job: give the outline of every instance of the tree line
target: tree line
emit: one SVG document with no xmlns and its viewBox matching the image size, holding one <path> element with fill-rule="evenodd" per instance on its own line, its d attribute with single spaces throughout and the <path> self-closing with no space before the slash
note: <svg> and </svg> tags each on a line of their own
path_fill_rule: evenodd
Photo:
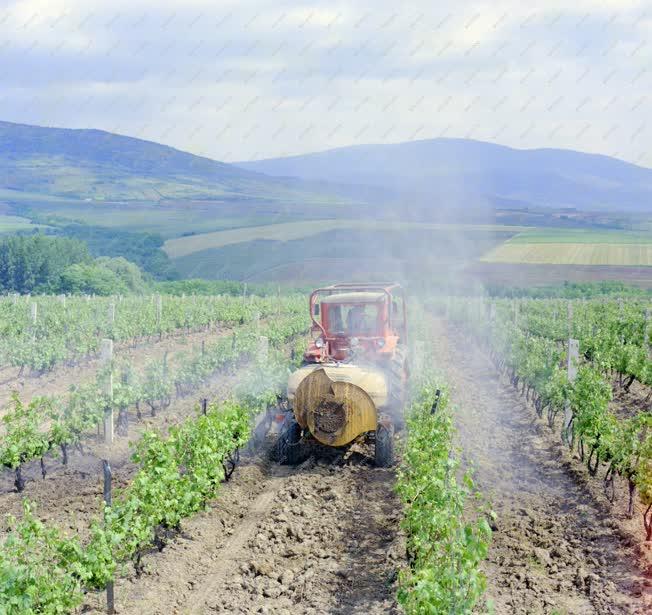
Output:
<svg viewBox="0 0 652 615">
<path fill-rule="evenodd" d="M 65 293 L 88 293 L 101 295 L 124 294 L 131 292 L 143 292 L 148 286 L 138 266 L 121 257 L 115 258 L 105 257 L 93 258 L 85 242 L 69 238 L 35 234 L 33 235 L 17 235 L 0 238 L 0 293 L 44 293 L 48 294 Z"/>
</svg>

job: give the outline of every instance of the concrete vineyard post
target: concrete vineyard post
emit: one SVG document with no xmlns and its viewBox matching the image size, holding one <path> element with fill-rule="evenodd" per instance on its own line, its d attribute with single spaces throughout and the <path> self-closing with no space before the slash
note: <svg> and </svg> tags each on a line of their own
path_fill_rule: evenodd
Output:
<svg viewBox="0 0 652 615">
<path fill-rule="evenodd" d="M 109 461 L 107 459 L 103 459 L 103 496 L 106 507 L 112 507 L 112 472 Z M 107 613 L 111 614 L 115 613 L 114 590 L 114 585 L 113 581 L 108 581 L 106 585 Z"/>
<path fill-rule="evenodd" d="M 115 323 L 115 314 L 116 306 L 114 302 L 112 302 L 108 304 L 108 321 L 111 326 Z"/>
<path fill-rule="evenodd" d="M 569 340 L 572 335 L 573 331 L 572 332 L 573 314 L 573 306 L 571 301 L 569 299 L 569 301 L 567 305 L 567 317 L 568 329 L 567 333 Z"/>
<path fill-rule="evenodd" d="M 652 318 L 652 308 L 647 308 L 645 312 L 644 337 L 644 345 L 648 358 L 650 355 L 650 322 Z"/>
<path fill-rule="evenodd" d="M 114 416 L 112 400 L 113 398 L 113 376 L 111 368 L 111 364 L 113 359 L 113 340 L 109 339 L 103 339 L 101 346 L 101 361 L 102 365 L 107 366 L 109 371 L 106 386 L 105 393 L 109 401 L 109 406 L 105 409 L 104 424 L 104 432 L 105 444 L 112 445 L 114 438 Z"/>
<path fill-rule="evenodd" d="M 157 295 L 156 300 L 156 321 L 157 325 L 160 329 L 162 322 L 162 308 L 163 304 L 162 297 L 161 295 Z"/>
<path fill-rule="evenodd" d="M 38 303 L 31 303 L 31 310 L 30 317 L 32 328 L 32 341 L 36 341 L 36 328 L 38 313 Z"/>
<path fill-rule="evenodd" d="M 579 344 L 578 340 L 569 338 L 568 343 L 567 368 L 568 379 L 571 384 L 575 381 L 577 374 L 577 367 L 579 356 Z M 569 401 L 566 401 L 564 411 L 564 422 L 562 432 L 562 440 L 569 445 L 571 444 L 572 440 L 570 431 L 572 420 L 572 412 Z"/>
<path fill-rule="evenodd" d="M 415 341 L 415 353 L 414 360 L 415 370 L 416 374 L 420 374 L 423 370 L 423 363 L 425 351 L 425 342 L 421 341 Z"/>
<path fill-rule="evenodd" d="M 623 298 L 619 297 L 617 301 L 618 301 L 619 311 L 619 323 L 623 324 L 624 318 L 624 311 Z M 623 345 L 625 342 L 624 331 L 622 334 L 621 332 L 620 340 Z"/>
<path fill-rule="evenodd" d="M 256 332 L 258 332 L 260 328 L 260 314 L 257 310 L 255 313 L 254 311 L 253 319 Z"/>
<path fill-rule="evenodd" d="M 267 361 L 269 354 L 269 341 L 268 337 L 264 336 L 259 336 L 259 342 L 258 355 L 261 361 Z"/>
<path fill-rule="evenodd" d="M 244 306 L 245 302 L 247 291 L 247 284 L 246 281 L 243 285 L 242 298 L 242 302 Z"/>
</svg>

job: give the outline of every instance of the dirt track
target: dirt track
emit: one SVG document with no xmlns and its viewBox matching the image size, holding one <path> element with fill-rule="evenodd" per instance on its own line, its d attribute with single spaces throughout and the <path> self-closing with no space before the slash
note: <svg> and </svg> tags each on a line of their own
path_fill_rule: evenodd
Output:
<svg viewBox="0 0 652 615">
<path fill-rule="evenodd" d="M 139 614 L 254 613 L 340 613 L 390 614 L 399 612 L 395 607 L 393 580 L 403 552 L 397 530 L 400 514 L 392 491 L 393 471 L 373 468 L 370 458 L 354 453 L 345 458 L 340 454 L 317 461 L 311 457 L 295 469 L 249 459 L 241 466 L 208 510 L 183 524 L 183 532 L 165 549 L 146 558 L 146 575 L 120 581 L 116 588 L 121 613 Z M 94 603 L 99 614 L 99 596 Z"/>
<path fill-rule="evenodd" d="M 482 492 L 489 496 L 498 517 L 489 559 L 485 566 L 489 586 L 488 597 L 494 601 L 496 613 L 565 613 L 574 614 L 647 613 L 651 607 L 650 582 L 636 564 L 639 558 L 634 541 L 626 535 L 608 507 L 599 502 L 578 477 L 571 464 L 561 455 L 558 435 L 536 420 L 536 415 L 506 383 L 502 382 L 492 364 L 459 332 L 436 320 L 436 355 L 452 388 L 452 400 L 455 406 L 460 442 L 466 460 L 476 468 L 476 480 Z"/>
</svg>

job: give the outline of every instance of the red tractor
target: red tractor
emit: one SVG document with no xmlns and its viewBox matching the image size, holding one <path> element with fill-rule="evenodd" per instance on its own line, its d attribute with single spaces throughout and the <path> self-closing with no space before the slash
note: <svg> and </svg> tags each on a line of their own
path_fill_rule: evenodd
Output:
<svg viewBox="0 0 652 615">
<path fill-rule="evenodd" d="M 395 426 L 402 424 L 408 372 L 407 357 L 407 326 L 405 296 L 399 284 L 370 284 L 339 284 L 315 290 L 310 297 L 309 306 L 312 322 L 312 341 L 304 356 L 304 365 L 289 376 L 288 398 L 292 412 L 283 425 L 277 445 L 277 453 L 281 460 L 290 463 L 298 461 L 301 440 L 310 436 L 325 445 L 336 447 L 344 446 L 363 436 L 372 435 L 375 442 L 375 459 L 378 466 L 386 467 L 393 463 L 393 437 Z"/>
</svg>

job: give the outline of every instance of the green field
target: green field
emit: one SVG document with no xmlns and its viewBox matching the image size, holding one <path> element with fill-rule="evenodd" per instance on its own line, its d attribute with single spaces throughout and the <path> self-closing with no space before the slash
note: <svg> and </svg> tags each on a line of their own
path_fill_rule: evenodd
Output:
<svg viewBox="0 0 652 615">
<path fill-rule="evenodd" d="M 483 262 L 499 263 L 546 264 L 573 265 L 637 266 L 652 266 L 652 244 L 600 244 L 578 243 L 512 243 L 508 242 L 496 248 L 481 259 Z"/>
<path fill-rule="evenodd" d="M 42 225 L 32 224 L 29 219 L 17 216 L 5 215 L 0 214 L 0 234 L 7 233 L 11 233 L 19 231 L 32 230 L 30 229 L 42 228 Z"/>
<path fill-rule="evenodd" d="M 537 228 L 520 233 L 509 240 L 509 244 L 567 243 L 578 244 L 641 244 L 652 243 L 652 232 L 636 232 L 620 230 L 567 229 Z"/>
<path fill-rule="evenodd" d="M 483 256 L 481 261 L 491 263 L 507 263 L 569 265 L 633 266 L 652 266 L 652 233 L 613 230 L 533 229 L 516 235 Z"/>
</svg>

